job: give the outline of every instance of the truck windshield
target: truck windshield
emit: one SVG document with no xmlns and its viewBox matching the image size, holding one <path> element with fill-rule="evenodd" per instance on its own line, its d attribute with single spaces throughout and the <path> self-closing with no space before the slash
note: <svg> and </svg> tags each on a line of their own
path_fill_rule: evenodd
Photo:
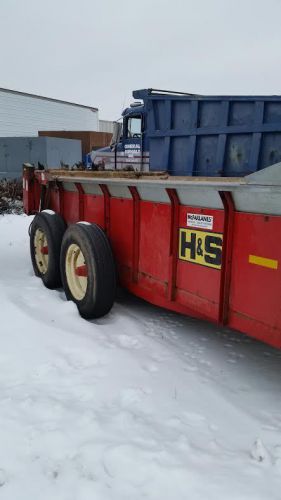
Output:
<svg viewBox="0 0 281 500">
<path fill-rule="evenodd" d="M 136 116 L 128 118 L 127 127 L 127 136 L 128 138 L 137 137 L 141 137 L 141 116 Z"/>
</svg>

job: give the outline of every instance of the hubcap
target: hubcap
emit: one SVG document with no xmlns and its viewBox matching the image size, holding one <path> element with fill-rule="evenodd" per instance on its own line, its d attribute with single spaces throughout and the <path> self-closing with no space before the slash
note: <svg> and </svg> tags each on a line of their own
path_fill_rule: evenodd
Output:
<svg viewBox="0 0 281 500">
<path fill-rule="evenodd" d="M 48 254 L 48 244 L 46 235 L 42 229 L 38 228 L 35 232 L 34 238 L 35 258 L 36 263 L 37 267 L 41 274 L 45 274 L 47 272 L 48 268 L 49 257 Z"/>
<path fill-rule="evenodd" d="M 88 280 L 87 266 L 86 265 L 84 256 L 80 248 L 77 244 L 71 244 L 68 248 L 66 255 L 65 262 L 66 277 L 69 289 L 71 293 L 76 300 L 81 300 L 85 297 L 87 288 Z"/>
</svg>

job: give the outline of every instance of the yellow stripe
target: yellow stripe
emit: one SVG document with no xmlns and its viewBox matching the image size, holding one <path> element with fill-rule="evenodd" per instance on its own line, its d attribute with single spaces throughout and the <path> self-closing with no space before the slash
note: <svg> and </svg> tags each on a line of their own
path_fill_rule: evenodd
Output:
<svg viewBox="0 0 281 500">
<path fill-rule="evenodd" d="M 265 267 L 276 270 L 278 267 L 278 261 L 273 259 L 270 259 L 253 255 L 249 255 L 249 263 Z"/>
</svg>

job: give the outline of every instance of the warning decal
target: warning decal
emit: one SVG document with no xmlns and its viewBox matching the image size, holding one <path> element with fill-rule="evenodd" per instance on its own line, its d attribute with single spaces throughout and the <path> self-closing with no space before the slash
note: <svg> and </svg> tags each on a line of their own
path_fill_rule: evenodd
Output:
<svg viewBox="0 0 281 500">
<path fill-rule="evenodd" d="M 209 215 L 199 214 L 187 213 L 187 226 L 192 227 L 212 230 L 213 228 L 213 216 Z"/>
<path fill-rule="evenodd" d="M 208 232 L 184 228 L 179 228 L 179 259 L 193 263 L 217 269 L 221 269 L 223 236 L 219 233 Z"/>
</svg>

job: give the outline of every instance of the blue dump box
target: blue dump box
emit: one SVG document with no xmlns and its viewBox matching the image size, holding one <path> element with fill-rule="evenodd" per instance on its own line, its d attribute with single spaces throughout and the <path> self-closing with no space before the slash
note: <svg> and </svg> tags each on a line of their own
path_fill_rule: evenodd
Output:
<svg viewBox="0 0 281 500">
<path fill-rule="evenodd" d="M 150 170 L 168 170 L 171 175 L 215 176 L 244 176 L 281 161 L 281 96 L 204 96 L 188 94 L 181 94 L 149 89 L 133 91 L 134 98 L 144 100 L 144 117 L 145 121 L 143 138 L 150 156 Z"/>
</svg>

